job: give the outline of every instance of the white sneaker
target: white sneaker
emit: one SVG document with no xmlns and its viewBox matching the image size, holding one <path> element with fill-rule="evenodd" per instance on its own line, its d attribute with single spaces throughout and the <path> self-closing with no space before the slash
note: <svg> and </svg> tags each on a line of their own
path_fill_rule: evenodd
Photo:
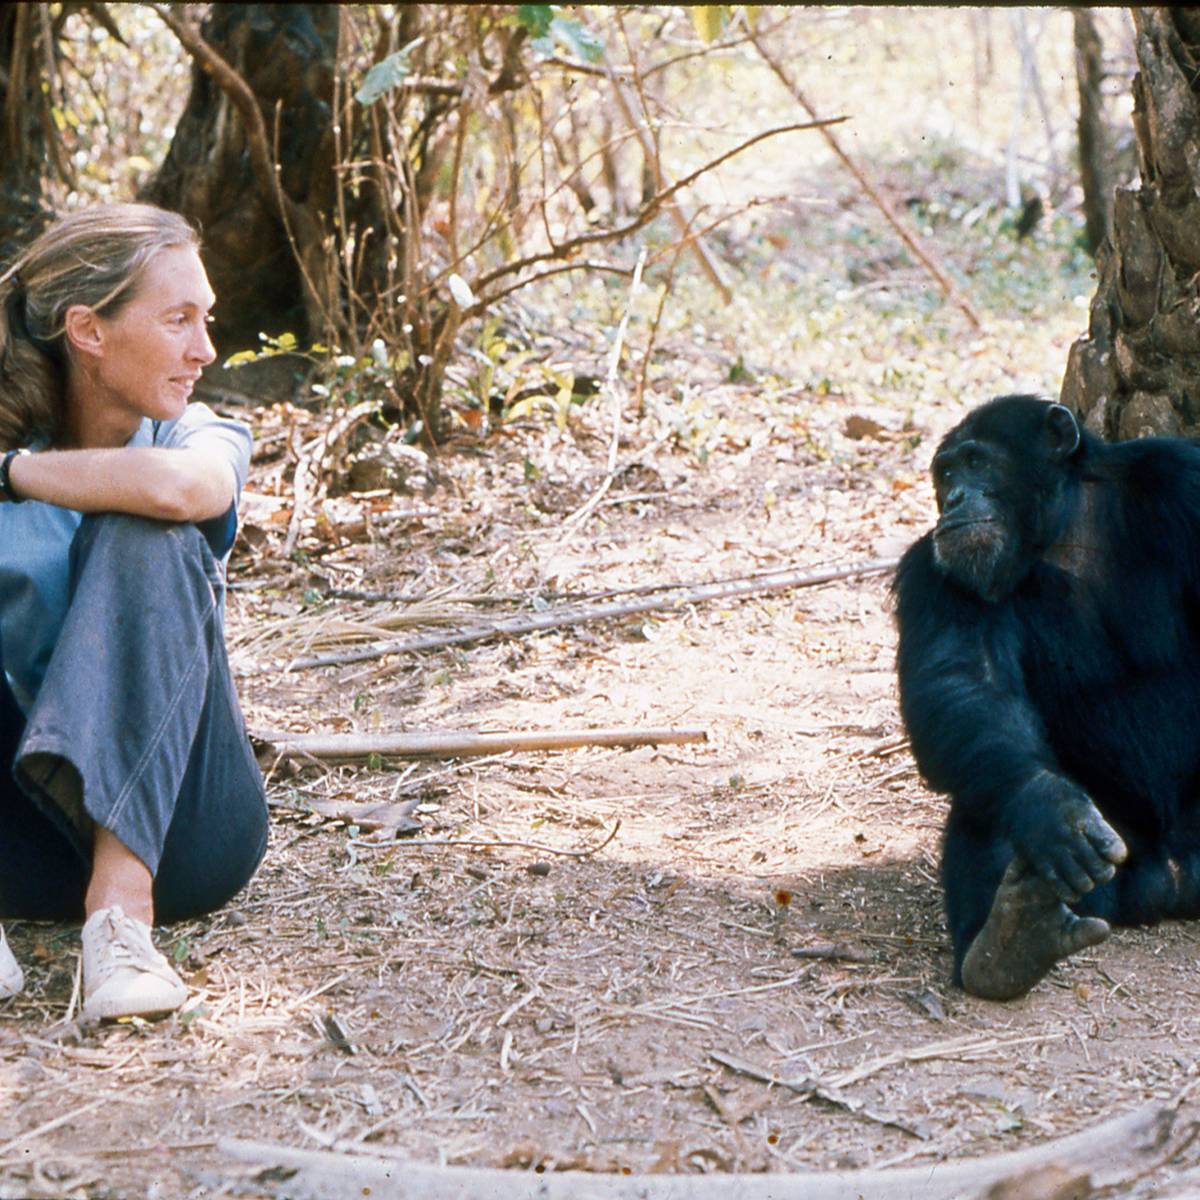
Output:
<svg viewBox="0 0 1200 1200">
<path fill-rule="evenodd" d="M 20 993 L 23 988 L 24 979 L 23 973 L 12 952 L 6 940 L 2 927 L 0 927 L 0 999 L 7 999 Z"/>
<path fill-rule="evenodd" d="M 80 1016 L 92 1020 L 130 1016 L 142 1016 L 172 1011 L 182 1006 L 188 995 L 186 986 L 164 957 L 153 945 L 149 926 L 125 914 L 119 905 L 97 911 L 87 920 L 82 930 L 83 970 L 83 1002 Z"/>
</svg>

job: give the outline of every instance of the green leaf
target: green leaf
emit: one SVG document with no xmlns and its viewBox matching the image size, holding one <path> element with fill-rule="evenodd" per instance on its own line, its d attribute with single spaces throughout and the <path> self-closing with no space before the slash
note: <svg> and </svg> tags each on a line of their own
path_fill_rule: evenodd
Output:
<svg viewBox="0 0 1200 1200">
<path fill-rule="evenodd" d="M 578 21 L 556 17 L 552 23 L 550 32 L 552 37 L 577 57 L 589 62 L 595 62 L 603 57 L 604 43 Z"/>
<path fill-rule="evenodd" d="M 232 355 L 225 361 L 223 365 L 225 369 L 234 368 L 255 361 L 259 356 L 259 352 L 252 349 L 237 352 Z"/>
<path fill-rule="evenodd" d="M 400 84 L 412 72 L 407 59 L 412 48 L 411 44 L 395 52 L 370 68 L 354 97 L 362 106 L 368 106 Z"/>
<path fill-rule="evenodd" d="M 543 57 L 552 57 L 559 46 L 576 57 L 594 63 L 603 57 L 604 43 L 579 21 L 567 19 L 558 14 L 558 6 L 520 6 L 519 19 L 532 35 L 531 46 L 537 54 Z M 529 19 L 520 16 L 520 11 L 530 11 Z"/>
<path fill-rule="evenodd" d="M 181 1012 L 179 1017 L 180 1023 L 185 1030 L 197 1019 L 209 1016 L 211 1011 L 205 1003 L 201 1002 Z"/>
<path fill-rule="evenodd" d="M 530 33 L 532 37 L 537 39 L 544 38 L 547 34 L 554 17 L 555 5 L 534 5 L 526 4 L 517 6 L 517 19 Z"/>
</svg>

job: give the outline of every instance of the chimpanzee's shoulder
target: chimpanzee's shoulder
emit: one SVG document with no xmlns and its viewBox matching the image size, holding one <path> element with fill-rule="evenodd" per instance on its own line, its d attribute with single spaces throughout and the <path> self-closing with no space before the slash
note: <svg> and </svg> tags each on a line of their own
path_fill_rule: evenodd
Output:
<svg viewBox="0 0 1200 1200">
<path fill-rule="evenodd" d="M 1180 463 L 1200 464 L 1200 438 L 1168 437 L 1146 437 L 1117 442 L 1102 442 L 1089 438 L 1090 445 L 1108 461 L 1127 465 L 1131 467 L 1142 466 L 1153 467 L 1159 464 Z"/>
<path fill-rule="evenodd" d="M 933 534 L 931 529 L 909 546 L 900 559 L 892 580 L 892 590 L 898 593 L 909 583 L 918 578 L 924 578 L 935 571 L 933 548 Z"/>
<path fill-rule="evenodd" d="M 1157 493 L 1193 488 L 1200 485 L 1200 439 L 1157 437 L 1147 437 L 1103 446 L 1103 460 L 1111 471 L 1116 472 L 1124 483 Z"/>
<path fill-rule="evenodd" d="M 1200 440 L 1157 437 L 1105 445 L 1097 464 L 1097 476 L 1116 486 L 1112 494 L 1124 516 L 1119 526 L 1143 549 L 1174 553 L 1185 539 L 1192 545 L 1200 534 Z"/>
</svg>

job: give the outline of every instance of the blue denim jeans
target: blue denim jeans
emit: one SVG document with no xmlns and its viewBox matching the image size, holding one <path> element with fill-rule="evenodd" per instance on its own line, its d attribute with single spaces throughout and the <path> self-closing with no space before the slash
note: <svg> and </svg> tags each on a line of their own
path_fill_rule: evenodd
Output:
<svg viewBox="0 0 1200 1200">
<path fill-rule="evenodd" d="M 264 855 L 267 837 L 267 811 L 262 780 L 245 732 L 224 647 L 221 573 L 206 540 L 196 527 L 118 514 L 85 516 L 71 547 L 71 606 L 27 722 L 7 687 L 0 688 L 0 917 L 81 919 L 95 824 L 110 831 L 145 863 L 153 876 L 156 921 L 171 922 L 214 910 L 244 887 Z"/>
</svg>

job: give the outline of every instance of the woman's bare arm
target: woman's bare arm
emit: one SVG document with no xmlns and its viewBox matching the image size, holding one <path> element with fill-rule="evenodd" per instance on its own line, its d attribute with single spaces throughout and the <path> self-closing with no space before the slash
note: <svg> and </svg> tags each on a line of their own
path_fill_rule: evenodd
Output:
<svg viewBox="0 0 1200 1200">
<path fill-rule="evenodd" d="M 83 512 L 122 512 L 175 522 L 200 521 L 223 515 L 233 502 L 237 484 L 233 468 L 221 454 L 202 448 L 127 447 L 111 449 L 49 450 L 15 457 L 10 466 L 10 482 L 16 495 Z"/>
</svg>

